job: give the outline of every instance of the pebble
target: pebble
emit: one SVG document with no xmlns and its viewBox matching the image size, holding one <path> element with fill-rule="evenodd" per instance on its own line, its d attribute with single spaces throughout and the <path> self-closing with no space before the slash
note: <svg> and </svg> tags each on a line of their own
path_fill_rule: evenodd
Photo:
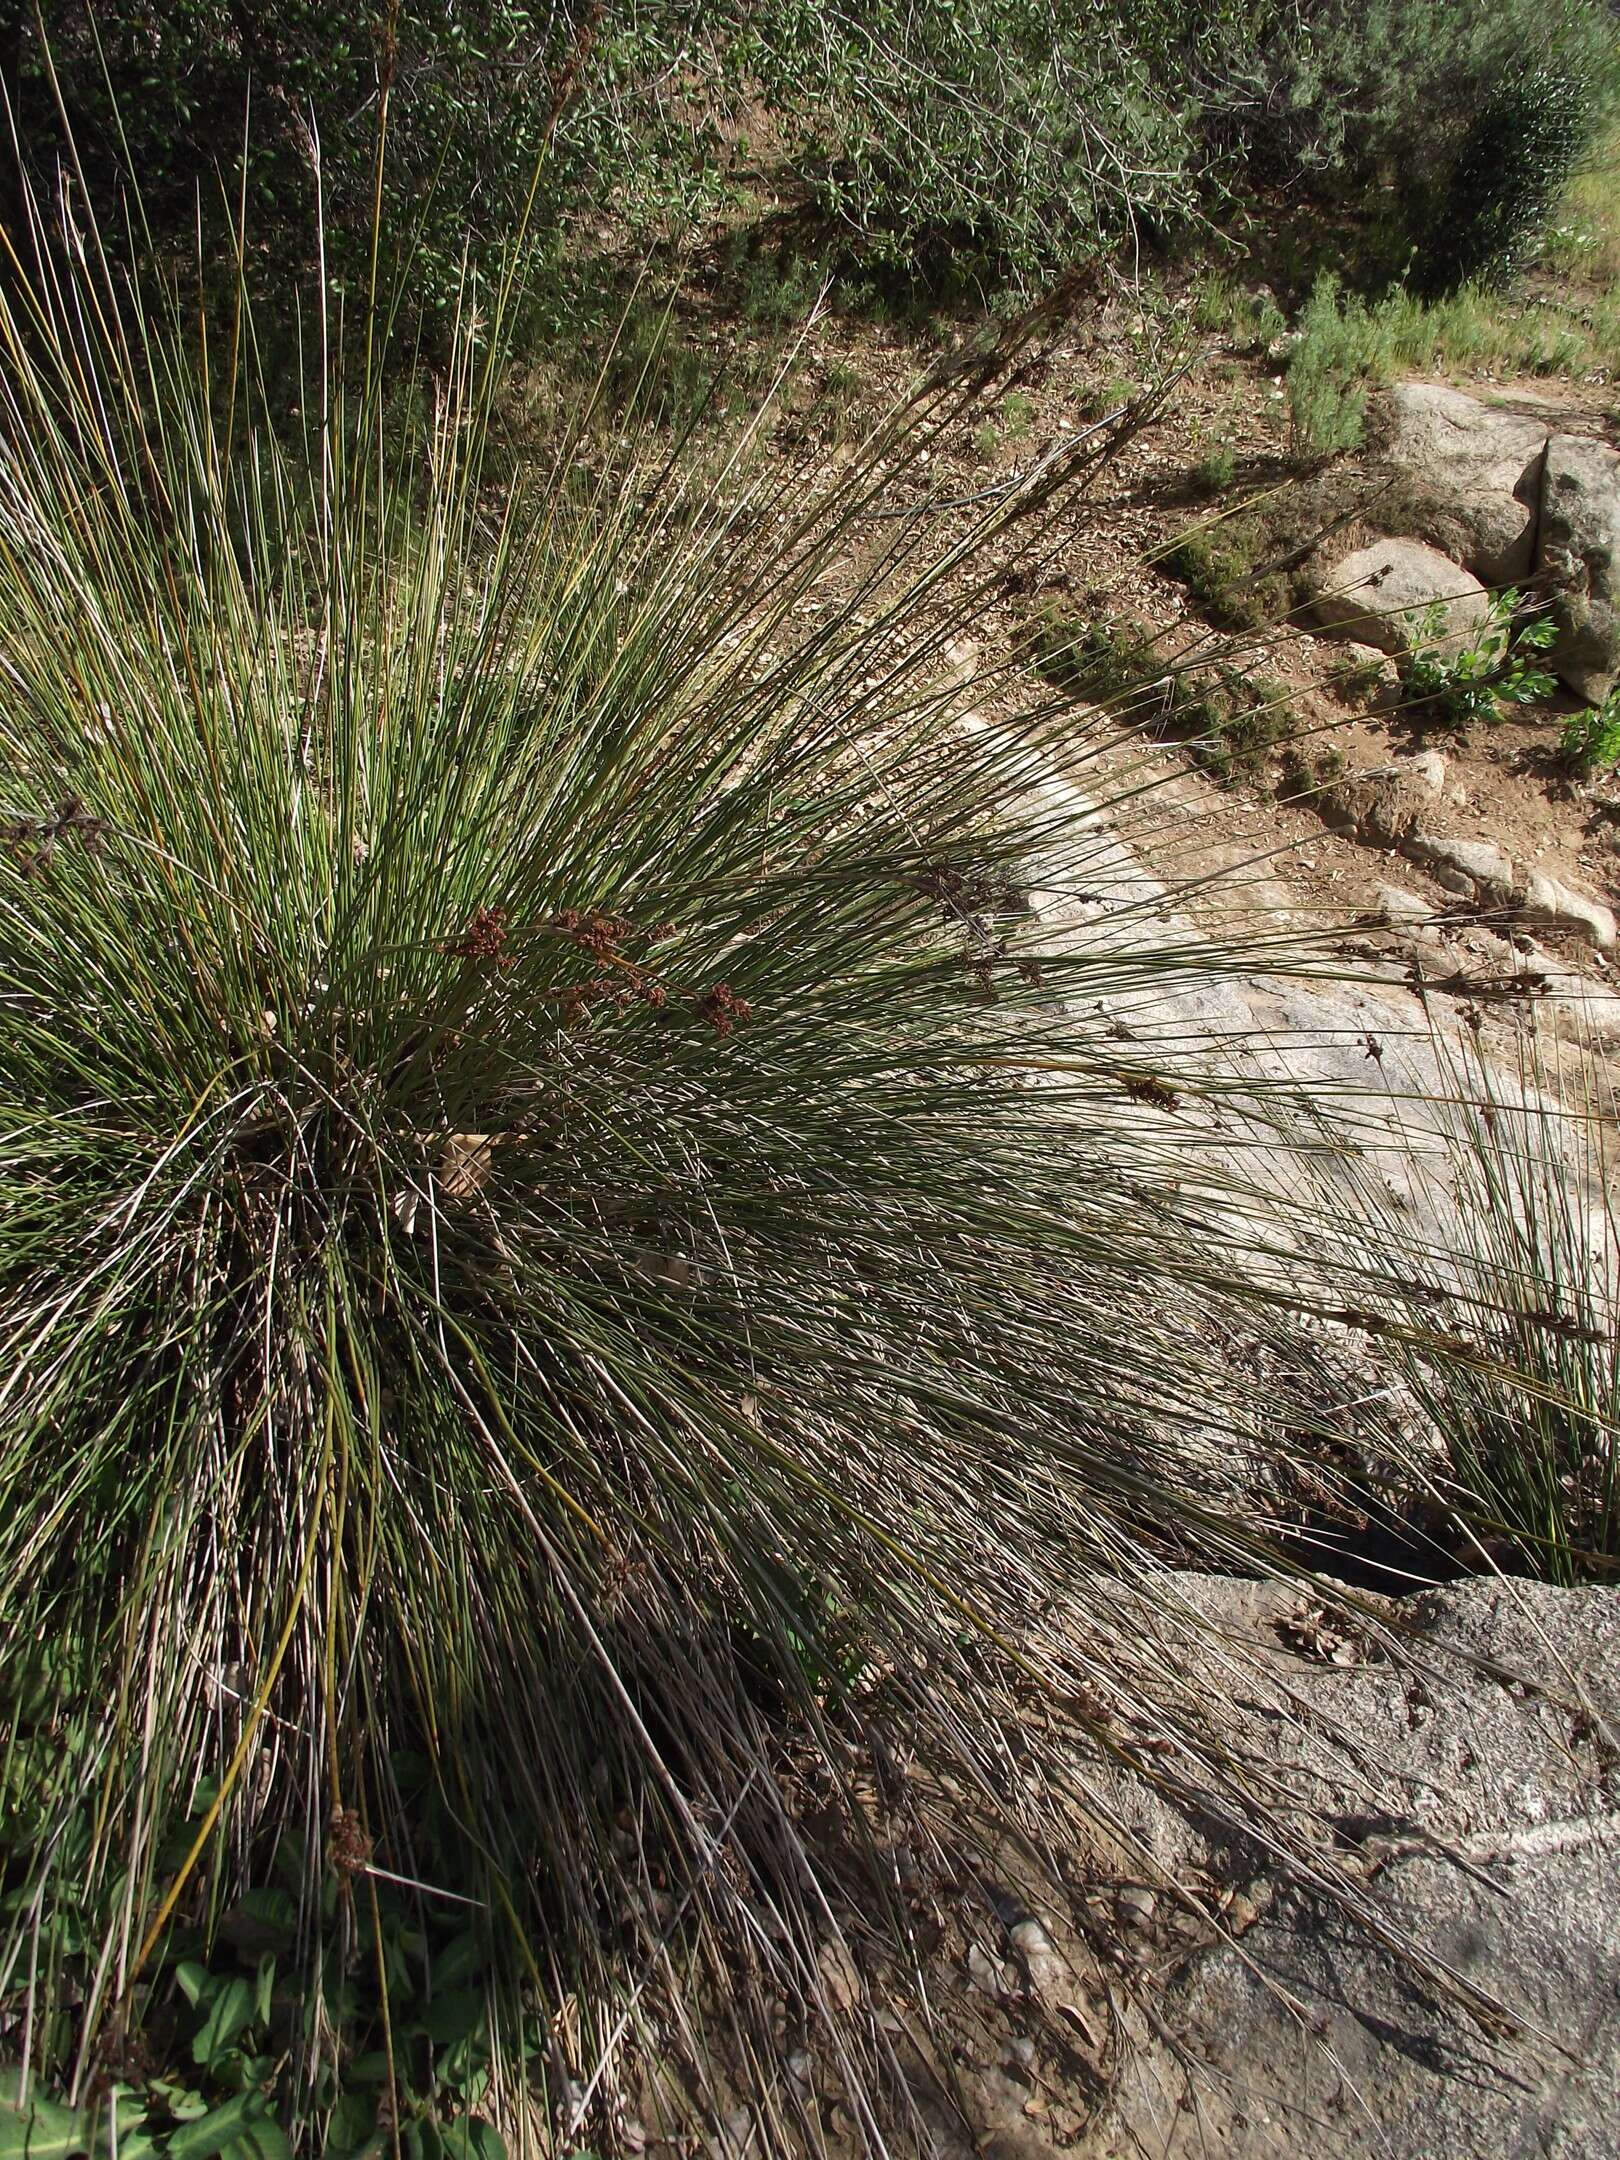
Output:
<svg viewBox="0 0 1620 2160">
<path fill-rule="evenodd" d="M 1042 2000 L 1050 2000 L 1068 1985 L 1072 1976 L 1066 1959 L 1059 1953 L 1042 1923 L 1034 1917 L 1027 1917 L 1010 1931 L 1010 1942 L 1023 1960 L 1032 1993 Z"/>
<path fill-rule="evenodd" d="M 1133 1885 L 1122 1888 L 1116 1895 L 1115 1906 L 1121 1920 L 1127 1924 L 1146 1925 L 1154 1918 L 1157 1908 L 1157 1895 L 1147 1887 Z"/>
<path fill-rule="evenodd" d="M 1259 1917 L 1259 1908 L 1254 1899 L 1242 1891 L 1235 1891 L 1225 1902 L 1222 1913 L 1223 1922 L 1232 1934 L 1240 1934 L 1253 1926 Z"/>
<path fill-rule="evenodd" d="M 830 2003 L 836 2010 L 848 2010 L 861 1999 L 863 1988 L 859 1972 L 848 1950 L 841 1943 L 827 1943 L 821 1950 L 818 1962 L 822 1980 Z"/>
<path fill-rule="evenodd" d="M 976 1943 L 968 1951 L 966 1963 L 968 1977 L 973 1984 L 989 1995 L 1000 1998 L 1013 1992 L 1007 1967 L 992 1958 Z"/>
</svg>

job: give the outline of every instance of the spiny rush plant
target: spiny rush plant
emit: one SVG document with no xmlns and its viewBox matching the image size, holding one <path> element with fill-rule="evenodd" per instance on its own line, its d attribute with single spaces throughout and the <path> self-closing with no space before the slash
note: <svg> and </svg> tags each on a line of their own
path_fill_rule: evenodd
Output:
<svg viewBox="0 0 1620 2160">
<path fill-rule="evenodd" d="M 883 2006 L 919 1997 L 929 1899 L 1111 1815 L 1095 1761 L 1185 1792 L 1357 1906 L 1288 1800 L 1275 1815 L 1229 1724 L 1227 1683 L 1164 1653 L 1167 1566 L 1257 1561 L 1233 1466 L 1288 1422 L 1224 1356 L 1292 1300 L 1243 1172 L 1244 1148 L 1288 1127 L 1290 1100 L 1191 1060 L 1176 995 L 1288 951 L 1192 936 L 1155 891 L 1115 880 L 1114 838 L 1045 760 L 1084 761 L 1069 706 L 1015 693 L 965 719 L 941 652 L 1002 568 L 986 553 L 1105 454 L 1101 437 L 941 526 L 910 464 L 960 418 L 992 358 L 940 369 L 833 474 L 694 464 L 600 411 L 515 459 L 498 425 L 506 292 L 464 312 L 448 372 L 414 378 L 381 319 L 326 327 L 301 411 L 271 424 L 245 307 L 220 340 L 136 299 L 90 237 L 46 238 L 0 290 L 0 773 L 7 799 L 0 863 L 0 1596 L 7 1621 L 0 2014 L 21 2068 L 5 2102 L 27 2137 L 205 2152 L 568 2149 L 620 2122 L 715 2125 L 745 2103 L 768 2151 L 816 2145 L 828 2106 L 867 2151 L 918 2142 L 917 2036 Z"/>
<path fill-rule="evenodd" d="M 1385 1353 L 1398 1404 L 1436 1436 L 1436 1466 L 1454 1522 L 1473 1556 L 1486 1554 L 1509 1571 L 1567 1585 L 1586 1580 L 1612 1581 L 1620 1570 L 1620 1335 L 1616 1323 L 1616 1221 L 1604 1122 L 1591 1113 L 1606 1091 L 1594 1061 L 1530 1034 L 1521 1039 L 1516 1067 L 1491 1061 L 1465 1041 L 1446 1051 L 1448 1107 L 1439 1119 L 1440 1147 L 1419 1166 L 1419 1191 L 1444 1196 L 1443 1216 L 1453 1229 L 1413 1282 L 1391 1282 L 1376 1303 L 1393 1328 Z M 1470 1339 L 1458 1355 L 1439 1355 L 1413 1324 L 1422 1305 L 1434 1316 L 1437 1282 L 1460 1294 Z M 1388 1193 L 1369 1181 L 1358 1204 L 1340 1211 L 1375 1243 L 1387 1242 Z"/>
</svg>

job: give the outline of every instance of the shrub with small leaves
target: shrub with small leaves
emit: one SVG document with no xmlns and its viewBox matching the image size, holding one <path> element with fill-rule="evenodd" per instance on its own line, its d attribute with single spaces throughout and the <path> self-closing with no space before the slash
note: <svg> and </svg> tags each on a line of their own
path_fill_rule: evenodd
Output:
<svg viewBox="0 0 1620 2160">
<path fill-rule="evenodd" d="M 1409 276 L 1425 291 L 1439 291 L 1508 263 L 1562 187 L 1616 88 L 1619 70 L 1612 9 L 1599 0 L 1291 0 L 1254 22 L 1247 56 L 1263 83 L 1242 133 L 1255 179 L 1303 192 L 1342 213 L 1333 226 L 1335 252 L 1350 282 L 1371 293 Z"/>
<path fill-rule="evenodd" d="M 1193 467 L 1192 476 L 1193 485 L 1201 493 L 1208 495 L 1219 495 L 1229 488 L 1235 476 L 1237 463 L 1236 450 L 1230 442 L 1223 441 L 1214 445 L 1201 456 Z"/>
<path fill-rule="evenodd" d="M 1471 121 L 1425 215 L 1412 281 L 1417 290 L 1430 298 L 1451 292 L 1469 281 L 1502 282 L 1520 265 L 1527 245 L 1536 237 L 1560 195 L 1592 130 L 1590 87 L 1559 67 L 1540 65 L 1527 53 L 1492 88 Z"/>
<path fill-rule="evenodd" d="M 1164 572 L 1185 586 L 1203 613 L 1219 627 L 1234 630 L 1257 629 L 1287 615 L 1292 597 L 1288 578 L 1266 560 L 1273 544 L 1263 515 L 1239 511 L 1190 530 L 1157 559 Z"/>
<path fill-rule="evenodd" d="M 1355 295 L 1342 296 L 1337 276 L 1325 274 L 1316 279 L 1298 322 L 1298 336 L 1289 360 L 1286 378 L 1293 450 L 1300 458 L 1324 458 L 1358 449 L 1364 440 L 1371 364 L 1366 348 L 1367 309 Z"/>
</svg>

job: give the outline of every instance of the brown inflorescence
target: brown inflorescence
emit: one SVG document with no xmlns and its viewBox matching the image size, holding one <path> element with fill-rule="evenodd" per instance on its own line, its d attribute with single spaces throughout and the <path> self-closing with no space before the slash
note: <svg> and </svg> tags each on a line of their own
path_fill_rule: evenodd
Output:
<svg viewBox="0 0 1620 2160">
<path fill-rule="evenodd" d="M 714 985 L 697 1000 L 698 1010 L 710 1024 L 721 1039 L 729 1038 L 737 1026 L 745 1023 L 752 1018 L 752 1007 L 748 1000 L 737 995 L 727 983 L 721 982 Z"/>
<path fill-rule="evenodd" d="M 507 951 L 509 932 L 506 910 L 499 907 L 480 907 L 474 914 L 451 948 L 459 957 L 496 966 L 510 966 L 512 957 Z"/>
<path fill-rule="evenodd" d="M 25 816 L 13 819 L 0 828 L 0 839 L 14 850 L 23 876 L 36 876 L 47 868 L 62 840 L 76 836 L 90 852 L 96 850 L 107 831 L 106 822 L 92 815 L 76 796 L 63 801 L 54 812 L 42 817 Z"/>
<path fill-rule="evenodd" d="M 358 1814 L 354 1809 L 339 1806 L 333 1810 L 329 1827 L 328 1861 L 334 1872 L 345 1877 L 361 1874 L 369 1868 L 372 1858 L 372 1842 L 365 1832 Z"/>
<path fill-rule="evenodd" d="M 637 1002 L 656 1012 L 668 1005 L 669 991 L 647 968 L 624 948 L 631 939 L 649 947 L 673 936 L 673 925 L 662 925 L 644 932 L 625 918 L 598 910 L 566 909 L 551 916 L 543 927 L 574 942 L 596 962 L 596 971 L 583 983 L 566 987 L 559 993 L 566 1025 L 575 1023 L 593 1006 L 607 1001 L 620 1011 Z"/>
</svg>

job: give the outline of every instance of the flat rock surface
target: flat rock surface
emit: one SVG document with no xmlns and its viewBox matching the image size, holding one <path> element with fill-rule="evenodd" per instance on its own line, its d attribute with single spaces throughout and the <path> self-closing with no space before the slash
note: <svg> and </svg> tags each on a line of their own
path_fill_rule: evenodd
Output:
<svg viewBox="0 0 1620 2160">
<path fill-rule="evenodd" d="M 1242 1636 L 1275 1644 L 1276 1701 L 1252 1688 L 1251 1716 L 1273 1719 L 1277 1765 L 1303 1795 L 1340 1781 L 1343 1845 L 1365 1852 L 1374 1930 L 1352 1923 L 1296 1885 L 1266 1887 L 1262 1857 L 1252 1899 L 1258 1918 L 1234 1940 L 1192 1953 L 1158 2001 L 1159 2033 L 1145 2031 L 1089 2151 L 1095 2160 L 1223 2154 L 1234 2160 L 1507 2160 L 1510 2155 L 1620 2155 L 1620 1593 L 1479 1580 L 1395 1603 L 1390 1612 L 1415 1624 L 1413 1668 L 1362 1634 L 1359 1663 L 1320 1657 L 1280 1589 L 1194 1577 L 1190 1594 Z M 1465 1985 L 1496 1999 L 1500 2014 L 1475 2018 L 1379 1942 L 1381 1932 L 1417 1942 Z M 1202 1833 L 1158 1823 L 1153 1841 L 1174 1866 L 1197 1864 Z"/>
</svg>

